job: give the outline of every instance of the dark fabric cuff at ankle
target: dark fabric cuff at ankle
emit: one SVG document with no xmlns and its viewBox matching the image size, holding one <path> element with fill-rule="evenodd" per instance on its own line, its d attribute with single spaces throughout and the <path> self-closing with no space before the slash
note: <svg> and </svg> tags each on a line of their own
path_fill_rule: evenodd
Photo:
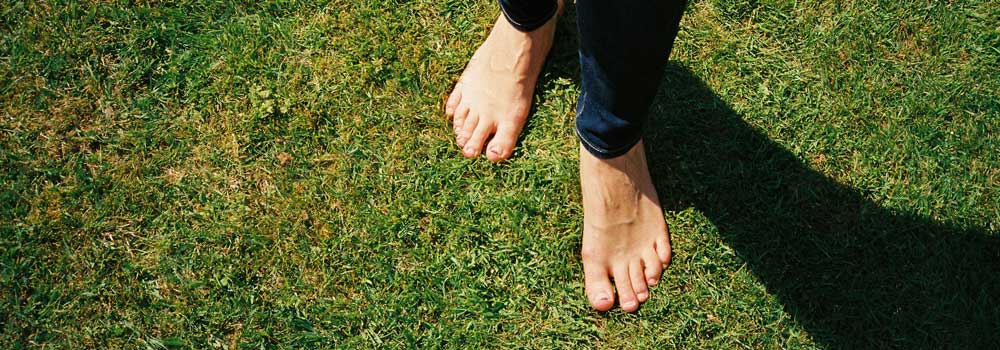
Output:
<svg viewBox="0 0 1000 350">
<path fill-rule="evenodd" d="M 582 134 L 578 128 L 575 128 L 577 137 L 579 138 L 584 149 L 597 158 L 602 159 L 612 159 L 623 155 L 627 153 L 641 141 L 641 138 L 631 141 L 624 146 L 620 148 L 612 150 L 603 149 L 598 147 L 592 142 L 591 142 Z"/>
<path fill-rule="evenodd" d="M 592 85 L 585 84 L 578 101 L 576 108 L 576 118 L 574 130 L 583 147 L 594 156 L 600 159 L 611 159 L 628 153 L 642 138 L 642 118 L 623 118 L 613 113 L 600 102 L 600 98 L 594 99 L 602 90 L 598 89 L 591 91 L 587 88 L 595 89 Z"/>
<path fill-rule="evenodd" d="M 558 9 L 558 4 L 556 0 L 549 1 L 543 0 L 498 0 L 502 12 L 507 21 L 516 29 L 523 32 L 530 32 L 540 27 L 550 20 L 556 13 Z"/>
</svg>

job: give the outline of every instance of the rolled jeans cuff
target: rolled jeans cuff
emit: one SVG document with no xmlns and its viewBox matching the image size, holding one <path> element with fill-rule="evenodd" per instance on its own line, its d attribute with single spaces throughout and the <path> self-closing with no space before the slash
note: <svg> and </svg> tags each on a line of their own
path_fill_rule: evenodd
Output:
<svg viewBox="0 0 1000 350">
<path fill-rule="evenodd" d="M 641 128 L 625 127 L 619 126 L 617 132 L 609 132 L 605 129 L 614 123 L 607 123 L 608 119 L 615 120 L 621 120 L 617 118 L 609 118 L 603 113 L 610 113 L 609 111 L 587 100 L 587 92 L 582 92 L 578 101 L 575 132 L 585 150 L 599 159 L 609 159 L 618 157 L 628 152 L 642 139 Z M 609 138 L 608 134 L 616 135 Z"/>
<path fill-rule="evenodd" d="M 530 5 L 525 5 L 521 4 L 515 5 L 515 0 L 498 0 L 502 12 L 507 21 L 516 29 L 523 32 L 530 32 L 540 27 L 550 20 L 556 13 L 558 9 L 558 5 L 556 1 L 533 0 L 528 0 Z"/>
</svg>

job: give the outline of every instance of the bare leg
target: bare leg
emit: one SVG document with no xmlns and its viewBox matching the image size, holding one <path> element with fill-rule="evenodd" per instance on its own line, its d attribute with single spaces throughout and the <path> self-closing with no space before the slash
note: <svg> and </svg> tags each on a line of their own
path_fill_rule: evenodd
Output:
<svg viewBox="0 0 1000 350">
<path fill-rule="evenodd" d="M 520 32 L 501 15 L 489 36 L 472 57 L 446 103 L 446 114 L 452 118 L 457 143 L 466 157 L 476 157 L 485 150 L 488 160 L 495 161 L 507 159 L 511 154 L 530 111 L 534 89 L 545 59 L 552 45 L 557 19 L 556 15 L 542 26 L 530 32 Z M 560 11 L 563 4 L 559 1 Z"/>
<path fill-rule="evenodd" d="M 610 278 L 614 278 L 619 304 L 624 311 L 633 312 L 649 298 L 648 286 L 657 284 L 664 268 L 669 264 L 671 256 L 669 235 L 661 207 L 647 168 L 643 144 L 641 141 L 624 155 L 611 159 L 599 159 L 580 147 L 580 165 L 584 212 L 584 228 L 582 246 L 582 256 L 585 275 L 586 292 L 593 308 L 604 311 L 614 306 L 614 292 Z"/>
<path fill-rule="evenodd" d="M 577 0 L 577 21 L 580 40 L 581 94 L 577 107 L 576 130 L 581 140 L 580 166 L 584 213 L 582 255 L 587 296 L 595 309 L 603 311 L 614 307 L 615 289 L 620 308 L 633 313 L 650 297 L 648 287 L 657 283 L 671 256 L 669 235 L 662 210 L 647 167 L 642 136 L 648 110 L 655 96 L 677 32 L 686 0 Z"/>
</svg>

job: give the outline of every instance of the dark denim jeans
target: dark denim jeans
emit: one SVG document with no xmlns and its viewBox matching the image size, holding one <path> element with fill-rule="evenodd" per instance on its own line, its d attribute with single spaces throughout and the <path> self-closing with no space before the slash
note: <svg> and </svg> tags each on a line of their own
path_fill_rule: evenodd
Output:
<svg viewBox="0 0 1000 350">
<path fill-rule="evenodd" d="M 523 31 L 531 31 L 541 26 L 549 20 L 555 14 L 558 9 L 558 5 L 556 0 L 498 0 L 503 14 L 509 23 L 517 29 Z"/>
<path fill-rule="evenodd" d="M 686 4 L 686 0 L 577 0 L 576 5 L 580 46 L 579 51 L 581 68 L 582 88 L 577 107 L 576 131 L 585 149 L 599 158 L 612 158 L 622 155 L 632 148 L 641 138 L 649 107 L 655 96 L 678 29 L 679 23 Z M 520 30 L 532 30 L 546 22 L 554 13 L 546 15 L 542 11 L 555 7 L 556 1 L 538 0 L 499 0 L 503 12 L 510 22 Z"/>
</svg>

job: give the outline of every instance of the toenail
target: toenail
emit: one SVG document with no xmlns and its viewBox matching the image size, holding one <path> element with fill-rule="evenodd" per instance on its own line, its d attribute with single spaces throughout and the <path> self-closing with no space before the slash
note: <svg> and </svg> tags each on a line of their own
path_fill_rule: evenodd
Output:
<svg viewBox="0 0 1000 350">
<path fill-rule="evenodd" d="M 656 285 L 657 281 L 654 279 L 648 279 L 647 282 L 647 284 L 652 285 Z"/>
<path fill-rule="evenodd" d="M 634 301 L 628 301 L 621 304 L 622 308 L 626 308 L 627 309 L 636 306 L 636 302 Z"/>
<path fill-rule="evenodd" d="M 610 296 L 606 294 L 601 294 L 598 299 L 602 301 L 610 300 Z"/>
<path fill-rule="evenodd" d="M 641 300 L 648 298 L 648 292 L 641 292 L 637 294 L 637 297 Z"/>
</svg>

